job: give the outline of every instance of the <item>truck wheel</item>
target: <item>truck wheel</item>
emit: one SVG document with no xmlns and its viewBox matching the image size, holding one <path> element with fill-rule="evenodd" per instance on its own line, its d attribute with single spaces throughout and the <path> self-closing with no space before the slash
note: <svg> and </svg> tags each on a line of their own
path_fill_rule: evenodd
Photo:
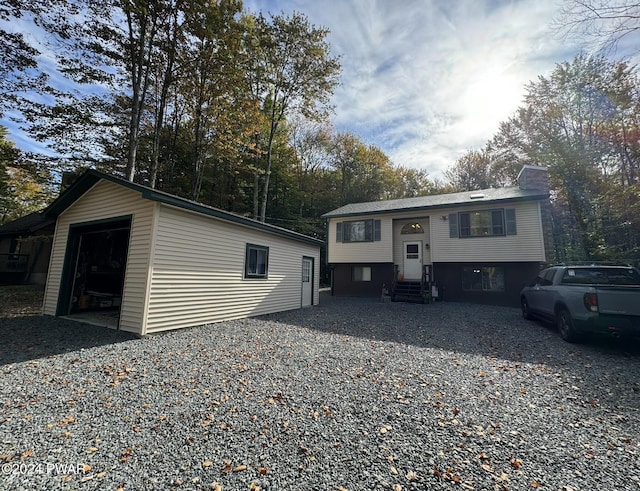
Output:
<svg viewBox="0 0 640 491">
<path fill-rule="evenodd" d="M 530 312 L 529 308 L 528 303 L 524 295 L 521 299 L 521 305 L 522 315 L 525 320 L 529 320 L 533 319 L 533 317 Z"/>
<path fill-rule="evenodd" d="M 565 309 L 560 309 L 556 315 L 556 322 L 557 328 L 561 338 L 565 341 L 572 343 L 578 342 L 579 338 L 574 327 L 573 321 L 569 312 Z"/>
</svg>

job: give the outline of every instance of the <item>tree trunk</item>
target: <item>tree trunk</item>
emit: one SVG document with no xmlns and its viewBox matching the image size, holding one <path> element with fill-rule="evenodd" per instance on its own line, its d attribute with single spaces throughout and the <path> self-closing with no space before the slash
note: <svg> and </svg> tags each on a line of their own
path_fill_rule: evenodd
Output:
<svg viewBox="0 0 640 491">
<path fill-rule="evenodd" d="M 267 163 L 263 186 L 262 200 L 261 205 L 260 216 L 259 220 L 262 222 L 265 222 L 266 216 L 266 210 L 268 197 L 270 177 L 272 156 L 271 148 L 272 144 L 269 142 L 269 147 L 267 151 Z"/>
<path fill-rule="evenodd" d="M 256 167 L 254 175 L 254 184 L 253 189 L 254 187 L 253 198 L 253 217 L 256 221 L 258 219 L 259 201 L 259 173 Z"/>
</svg>

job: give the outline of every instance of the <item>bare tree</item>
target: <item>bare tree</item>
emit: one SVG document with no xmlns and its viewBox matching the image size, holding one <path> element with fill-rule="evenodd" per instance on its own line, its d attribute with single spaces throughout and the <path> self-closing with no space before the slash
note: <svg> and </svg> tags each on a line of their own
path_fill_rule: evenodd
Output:
<svg viewBox="0 0 640 491">
<path fill-rule="evenodd" d="M 634 34 L 640 29 L 640 3 L 628 2 L 621 0 L 564 0 L 559 16 L 554 21 L 553 25 L 557 31 L 568 37 L 577 37 L 588 42 L 590 47 L 607 52 L 614 52 L 625 38 Z"/>
</svg>

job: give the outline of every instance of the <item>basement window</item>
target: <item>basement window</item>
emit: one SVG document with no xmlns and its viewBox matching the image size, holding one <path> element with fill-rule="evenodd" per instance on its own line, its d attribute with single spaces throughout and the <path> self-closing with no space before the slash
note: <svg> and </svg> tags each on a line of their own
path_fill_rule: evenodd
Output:
<svg viewBox="0 0 640 491">
<path fill-rule="evenodd" d="M 504 268 L 500 267 L 463 267 L 462 284 L 463 290 L 468 291 L 505 291 L 504 280 Z"/>
<path fill-rule="evenodd" d="M 371 281 L 371 267 L 367 266 L 354 266 L 352 270 L 352 280 L 355 282 L 367 282 Z"/>
</svg>

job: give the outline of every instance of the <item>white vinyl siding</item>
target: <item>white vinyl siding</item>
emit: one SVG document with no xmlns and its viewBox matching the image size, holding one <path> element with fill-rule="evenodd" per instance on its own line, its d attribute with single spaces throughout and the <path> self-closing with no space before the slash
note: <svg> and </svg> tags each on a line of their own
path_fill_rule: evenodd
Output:
<svg viewBox="0 0 640 491">
<path fill-rule="evenodd" d="M 161 205 L 151 275 L 151 286 L 148 310 L 147 333 L 192 326 L 300 308 L 302 300 L 302 256 L 314 258 L 313 304 L 318 303 L 320 257 L 318 246 L 289 239 L 241 225 L 177 209 L 167 205 Z M 247 243 L 269 247 L 269 264 L 268 277 L 258 281 L 244 278 L 245 266 L 245 248 Z"/>
<path fill-rule="evenodd" d="M 341 222 L 371 219 L 373 217 L 350 217 L 346 218 L 330 219 L 328 225 L 328 239 L 329 243 L 328 252 L 328 263 L 350 263 L 367 262 L 371 263 L 392 262 L 392 220 L 390 216 L 375 216 L 375 220 L 380 220 L 380 234 L 381 240 L 377 241 L 359 242 L 336 242 L 336 235 L 337 223 Z"/>
<path fill-rule="evenodd" d="M 430 248 L 432 262 L 506 262 L 545 261 L 545 254 L 539 202 L 535 201 L 505 204 L 504 208 L 515 208 L 517 234 L 491 237 L 451 238 L 448 218 L 451 213 L 496 209 L 496 205 L 476 206 L 472 209 L 468 207 L 453 209 L 442 210 L 442 213 L 434 212 L 430 222 L 431 228 L 431 241 Z"/>
<path fill-rule="evenodd" d="M 147 288 L 147 277 L 154 208 L 154 202 L 141 199 L 140 194 L 124 187 L 107 181 L 100 181 L 59 216 L 54 237 L 43 307 L 43 314 L 55 315 L 67 245 L 68 232 L 71 225 L 124 216 L 132 216 L 131 229 L 121 310 L 120 329 L 144 335 L 144 310 Z"/>
</svg>

